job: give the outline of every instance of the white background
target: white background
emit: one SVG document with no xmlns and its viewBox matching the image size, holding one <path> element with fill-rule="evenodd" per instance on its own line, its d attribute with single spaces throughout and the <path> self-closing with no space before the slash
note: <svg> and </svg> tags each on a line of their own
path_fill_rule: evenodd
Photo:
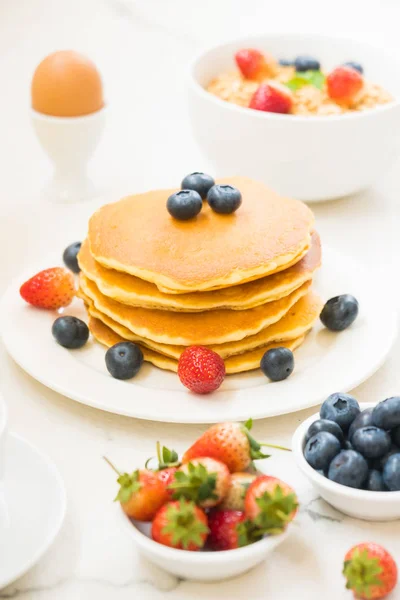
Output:
<svg viewBox="0 0 400 600">
<path fill-rule="evenodd" d="M 273 31 L 327 32 L 374 40 L 399 50 L 400 4 L 394 0 L 369 2 L 356 0 L 339 1 L 181 0 L 67 0 L 0 0 L 0 291 L 6 288 L 8 281 L 40 256 L 84 235 L 86 225 L 80 217 L 80 208 L 47 206 L 40 200 L 40 190 L 51 171 L 29 125 L 29 82 L 36 64 L 50 51 L 68 47 L 87 53 L 96 61 L 103 75 L 109 111 L 106 132 L 91 165 L 92 175 L 104 189 L 105 198 L 116 198 L 123 193 L 176 184 L 189 171 L 207 169 L 207 163 L 194 144 L 187 115 L 184 74 L 189 57 L 204 44 L 243 34 Z M 295 533 L 263 566 L 239 579 L 211 586 L 178 581 L 139 558 L 130 540 L 118 529 L 113 515 L 114 477 L 100 458 L 105 453 L 124 469 L 133 469 L 152 453 L 157 438 L 181 451 L 204 429 L 200 426 L 164 425 L 134 421 L 85 408 L 44 388 L 25 375 L 1 349 L 0 385 L 10 409 L 10 428 L 38 446 L 55 460 L 65 480 L 69 499 L 67 523 L 52 550 L 28 575 L 0 593 L 0 597 L 36 600 L 131 600 L 245 598 L 283 600 L 352 597 L 344 588 L 340 573 L 343 556 L 352 544 L 369 539 L 384 544 L 400 558 L 400 524 L 367 524 L 347 519 L 320 502 L 285 454 L 264 463 L 263 467 L 296 485 L 303 507 Z M 399 163 L 371 190 L 354 198 L 314 207 L 323 242 L 355 257 L 367 266 L 375 283 L 399 305 L 399 211 L 400 188 Z M 398 343 L 387 363 L 371 380 L 353 392 L 361 401 L 376 401 L 400 392 L 400 347 Z M 304 412 L 257 423 L 254 432 L 262 439 L 288 445 L 295 425 L 314 411 Z M 332 164 L 332 177 L 340 176 Z M 400 598 L 399 590 L 391 597 Z"/>
</svg>

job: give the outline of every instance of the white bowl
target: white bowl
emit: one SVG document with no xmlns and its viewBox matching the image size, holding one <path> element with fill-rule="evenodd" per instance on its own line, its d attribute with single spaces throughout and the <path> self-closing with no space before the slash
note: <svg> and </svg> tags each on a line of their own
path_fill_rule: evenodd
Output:
<svg viewBox="0 0 400 600">
<path fill-rule="evenodd" d="M 383 49 L 366 43 L 326 36 L 290 34 L 266 34 L 261 36 L 243 38 L 207 49 L 195 59 L 190 68 L 189 79 L 189 102 L 192 125 L 196 139 L 215 170 L 215 176 L 244 175 L 263 181 L 281 194 L 307 201 L 318 201 L 344 196 L 366 188 L 378 179 L 394 161 L 400 152 L 400 104 L 398 100 L 383 106 L 362 112 L 333 116 L 313 116 L 279 115 L 236 106 L 213 96 L 205 90 L 205 86 L 220 73 L 234 68 L 234 54 L 239 48 L 252 47 L 269 52 L 277 58 L 292 58 L 301 54 L 310 54 L 319 59 L 324 69 L 328 70 L 348 60 L 355 60 L 364 64 L 366 79 L 384 86 L 395 98 L 400 99 L 400 60 Z"/>
<path fill-rule="evenodd" d="M 316 472 L 307 462 L 304 456 L 305 438 L 309 426 L 320 417 L 318 412 L 304 421 L 295 431 L 292 442 L 292 450 L 298 467 L 309 480 L 324 500 L 340 511 L 352 517 L 372 521 L 388 521 L 400 519 L 400 492 L 375 492 L 351 488 L 332 481 Z M 374 403 L 360 403 L 361 410 L 374 406 Z"/>
<path fill-rule="evenodd" d="M 286 539 L 290 531 L 290 525 L 282 535 L 266 537 L 259 541 L 245 547 L 233 550 L 213 552 L 191 552 L 168 547 L 151 540 L 150 531 L 151 524 L 132 521 L 128 518 L 119 506 L 116 507 L 118 518 L 137 546 L 141 554 L 161 568 L 180 578 L 202 581 L 215 581 L 237 576 L 247 571 L 260 563 L 280 544 Z"/>
</svg>

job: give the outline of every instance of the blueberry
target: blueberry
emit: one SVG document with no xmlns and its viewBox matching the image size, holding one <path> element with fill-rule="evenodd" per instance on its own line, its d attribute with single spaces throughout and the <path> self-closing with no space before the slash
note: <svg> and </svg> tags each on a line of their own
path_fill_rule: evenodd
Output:
<svg viewBox="0 0 400 600">
<path fill-rule="evenodd" d="M 342 64 L 344 65 L 341 66 L 346 66 L 352 68 L 356 70 L 361 74 L 365 73 L 364 72 L 363 66 L 359 63 L 354 61 L 348 61 Z"/>
<path fill-rule="evenodd" d="M 351 424 L 360 412 L 359 404 L 355 398 L 347 394 L 341 393 L 334 393 L 327 398 L 322 405 L 320 411 L 320 418 L 330 420 L 336 422 L 341 427 L 344 432 L 347 432 Z"/>
<path fill-rule="evenodd" d="M 143 362 L 143 354 L 139 346 L 131 342 L 120 342 L 109 348 L 105 356 L 106 366 L 109 372 L 114 378 L 123 380 L 133 378 L 139 371 Z"/>
<path fill-rule="evenodd" d="M 242 197 L 240 191 L 235 187 L 228 185 L 215 185 L 208 191 L 207 198 L 208 203 L 214 212 L 221 214 L 230 214 L 236 211 L 240 206 L 242 202 Z"/>
<path fill-rule="evenodd" d="M 386 463 L 391 456 L 400 452 L 400 450 L 397 446 L 393 445 L 392 446 L 388 452 L 383 456 L 379 458 L 375 459 L 371 461 L 371 467 L 377 470 L 382 471 L 383 471 L 384 468 Z"/>
<path fill-rule="evenodd" d="M 329 479 L 337 483 L 351 487 L 361 489 L 367 478 L 368 472 L 368 464 L 364 457 L 359 453 L 353 450 L 342 450 L 332 461 L 329 467 L 328 476 Z"/>
<path fill-rule="evenodd" d="M 265 352 L 260 363 L 260 367 L 263 373 L 272 381 L 281 381 L 290 376 L 294 369 L 294 359 L 292 351 L 285 347 L 276 347 L 278 348 L 273 348 Z"/>
<path fill-rule="evenodd" d="M 348 440 L 346 440 L 343 446 L 344 448 L 344 449 L 348 450 L 352 450 L 354 449 L 352 443 Z"/>
<path fill-rule="evenodd" d="M 167 202 L 167 211 L 176 219 L 184 221 L 193 218 L 198 215 L 202 208 L 202 200 L 199 194 L 193 190 L 182 190 L 169 196 Z"/>
<path fill-rule="evenodd" d="M 382 474 L 377 470 L 371 469 L 368 474 L 367 479 L 365 485 L 365 489 L 371 491 L 376 491 L 380 492 L 382 491 L 386 491 L 386 487 L 384 483 Z"/>
<path fill-rule="evenodd" d="M 304 55 L 305 56 L 299 56 L 295 59 L 294 64 L 296 71 L 301 72 L 312 70 L 320 70 L 320 62 L 313 57 Z"/>
<path fill-rule="evenodd" d="M 383 472 L 383 480 L 385 484 L 390 491 L 400 491 L 400 453 L 396 453 L 391 456 L 386 463 Z"/>
<path fill-rule="evenodd" d="M 78 263 L 77 256 L 81 247 L 81 242 L 74 242 L 65 249 L 63 253 L 63 262 L 65 263 L 66 267 L 76 274 L 80 272 L 80 268 Z"/>
<path fill-rule="evenodd" d="M 355 297 L 349 294 L 346 294 L 334 297 L 327 301 L 320 314 L 320 318 L 325 327 L 326 327 L 332 331 L 342 331 L 349 327 L 355 320 L 358 314 L 359 308 L 359 304 Z"/>
<path fill-rule="evenodd" d="M 341 449 L 341 445 L 338 439 L 332 434 L 322 430 L 307 441 L 304 451 L 304 455 L 307 462 L 316 470 L 327 470 L 331 462 Z"/>
<path fill-rule="evenodd" d="M 193 172 L 185 177 L 182 181 L 181 185 L 181 189 L 190 190 L 196 191 L 200 196 L 203 200 L 206 199 L 208 192 L 215 184 L 214 179 L 210 176 L 202 172 Z"/>
<path fill-rule="evenodd" d="M 356 430 L 352 438 L 352 444 L 355 450 L 361 453 L 366 459 L 373 459 L 382 457 L 391 449 L 391 438 L 388 432 L 385 431 L 374 426 L 367 426 Z"/>
<path fill-rule="evenodd" d="M 400 446 L 400 426 L 399 424 L 392 432 L 392 440 L 395 445 Z"/>
<path fill-rule="evenodd" d="M 280 59 L 279 61 L 279 65 L 284 66 L 292 66 L 294 65 L 294 61 L 289 59 Z"/>
<path fill-rule="evenodd" d="M 339 441 L 343 446 L 344 442 L 344 435 L 342 430 L 338 424 L 332 421 L 324 419 L 320 419 L 313 422 L 310 426 L 306 434 L 306 442 L 312 437 L 321 431 L 326 431 L 334 435 Z"/>
<path fill-rule="evenodd" d="M 383 429 L 388 430 L 393 429 L 400 425 L 400 397 L 394 396 L 396 397 L 391 397 L 381 402 L 374 407 L 372 414 L 372 421 L 374 425 Z"/>
<path fill-rule="evenodd" d="M 348 438 L 350 441 L 353 435 L 356 430 L 367 426 L 372 425 L 372 413 L 373 407 L 365 409 L 360 413 L 358 415 L 354 420 L 351 425 L 348 431 Z"/>
<path fill-rule="evenodd" d="M 85 322 L 84 322 L 78 318 L 71 316 L 62 316 L 55 320 L 52 327 L 52 333 L 56 341 L 63 347 L 71 349 L 76 349 L 82 347 L 87 341 L 89 337 L 89 329 Z"/>
</svg>

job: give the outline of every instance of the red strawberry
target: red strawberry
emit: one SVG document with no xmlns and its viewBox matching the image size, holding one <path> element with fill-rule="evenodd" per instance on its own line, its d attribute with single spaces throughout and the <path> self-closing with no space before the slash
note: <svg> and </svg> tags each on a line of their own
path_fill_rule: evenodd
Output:
<svg viewBox="0 0 400 600">
<path fill-rule="evenodd" d="M 206 457 L 201 457 L 181 466 L 175 473 L 174 480 L 170 487 L 173 491 L 173 495 L 174 499 L 185 498 L 193 501 L 197 504 L 205 508 L 214 506 L 221 502 L 226 494 L 230 483 L 230 476 L 229 471 L 225 464 L 212 458 Z"/>
<path fill-rule="evenodd" d="M 246 79 L 261 80 L 273 75 L 276 69 L 276 62 L 274 58 L 267 54 L 263 54 L 256 49 L 240 49 L 235 55 L 235 61 L 241 73 Z"/>
<path fill-rule="evenodd" d="M 219 388 L 223 381 L 225 376 L 225 364 L 221 357 L 213 351 L 203 346 L 192 346 L 185 349 L 181 355 L 178 364 L 178 375 L 183 385 L 193 392 L 200 394 L 204 394 L 212 392 Z"/>
<path fill-rule="evenodd" d="M 226 464 L 228 468 L 231 472 L 238 472 L 246 470 L 250 465 L 252 460 L 269 457 L 261 452 L 261 445 L 250 434 L 250 430 L 252 426 L 252 420 L 250 419 L 244 424 L 228 422 L 214 425 L 207 430 L 185 453 L 181 462 L 185 463 L 197 457 L 206 456 L 212 457 Z M 288 448 L 266 444 L 263 445 L 286 450 Z"/>
<path fill-rule="evenodd" d="M 245 511 L 246 517 L 250 520 L 265 533 L 274 534 L 281 533 L 289 522 L 295 517 L 297 510 L 298 504 L 296 495 L 291 487 L 284 482 L 274 477 L 264 475 L 256 478 L 248 488 L 245 499 Z"/>
<path fill-rule="evenodd" d="M 173 496 L 173 490 L 169 487 L 174 481 L 175 474 L 178 468 L 179 467 L 167 467 L 157 472 L 158 477 L 163 484 L 166 489 L 169 496 L 171 499 Z"/>
<path fill-rule="evenodd" d="M 165 446 L 161 446 L 160 442 L 157 442 L 156 447 L 158 463 L 158 468 L 156 472 L 160 480 L 163 484 L 167 491 L 169 498 L 172 498 L 173 492 L 169 489 L 169 485 L 174 481 L 174 475 L 181 463 L 179 460 L 179 456 L 175 450 L 171 450 Z M 146 460 L 145 467 L 147 468 L 153 457 Z"/>
<path fill-rule="evenodd" d="M 389 594 L 395 588 L 397 581 L 397 566 L 392 556 L 380 545 L 373 543 L 361 543 L 351 548 L 346 554 L 344 564 L 343 573 L 347 581 L 346 588 L 352 590 L 357 598 L 363 599 L 374 600 L 382 598 Z"/>
<path fill-rule="evenodd" d="M 247 490 L 251 483 L 256 479 L 256 475 L 250 473 L 240 472 L 231 475 L 229 488 L 221 504 L 218 505 L 218 509 L 221 510 L 244 511 L 244 501 Z"/>
<path fill-rule="evenodd" d="M 23 299 L 30 304 L 36 307 L 47 309 L 58 309 L 69 305 L 72 301 L 75 295 L 74 278 L 71 272 L 61 267 L 54 267 L 39 272 L 23 284 L 20 289 L 20 294 Z"/>
<path fill-rule="evenodd" d="M 208 522 L 210 531 L 208 539 L 208 546 L 214 550 L 228 550 L 237 548 L 243 545 L 240 538 L 238 525 L 244 522 L 245 518 L 245 515 L 243 511 L 230 510 L 216 510 L 209 513 Z"/>
<path fill-rule="evenodd" d="M 209 530 L 207 517 L 203 510 L 201 509 L 192 502 L 182 498 L 178 501 L 169 502 L 163 506 L 157 513 L 154 518 L 151 531 L 153 540 L 159 543 L 170 547 L 192 551 L 196 551 L 200 549 L 204 546 Z"/>
<path fill-rule="evenodd" d="M 120 473 L 109 460 L 105 458 L 108 464 L 117 472 L 119 476 L 117 480 L 120 485 L 120 488 L 115 500 L 120 502 L 123 510 L 130 518 L 140 521 L 151 521 L 161 506 L 167 502 L 169 498 L 168 493 L 163 483 L 154 472 L 146 469 L 134 471 L 132 474 L 124 473 Z"/>
<path fill-rule="evenodd" d="M 292 107 L 293 101 L 292 95 L 290 91 L 286 86 L 277 83 L 268 82 L 270 83 L 262 83 L 255 92 L 252 97 L 249 104 L 249 108 L 261 111 L 286 114 L 289 113 Z"/>
<path fill-rule="evenodd" d="M 340 103 L 351 103 L 354 97 L 363 87 L 363 77 L 357 70 L 347 66 L 340 66 L 335 69 L 327 76 L 326 81 L 329 96 L 333 99 Z"/>
</svg>

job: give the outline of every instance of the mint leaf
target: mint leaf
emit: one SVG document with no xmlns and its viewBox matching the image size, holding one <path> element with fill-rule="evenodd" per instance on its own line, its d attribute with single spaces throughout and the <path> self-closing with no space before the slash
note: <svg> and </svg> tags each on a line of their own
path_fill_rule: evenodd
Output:
<svg viewBox="0 0 400 600">
<path fill-rule="evenodd" d="M 311 85 L 321 90 L 323 88 L 325 81 L 325 75 L 320 71 L 312 70 L 302 72 L 296 72 L 295 76 L 290 80 L 286 82 L 286 86 L 293 91 L 296 91 L 307 85 Z"/>
</svg>

